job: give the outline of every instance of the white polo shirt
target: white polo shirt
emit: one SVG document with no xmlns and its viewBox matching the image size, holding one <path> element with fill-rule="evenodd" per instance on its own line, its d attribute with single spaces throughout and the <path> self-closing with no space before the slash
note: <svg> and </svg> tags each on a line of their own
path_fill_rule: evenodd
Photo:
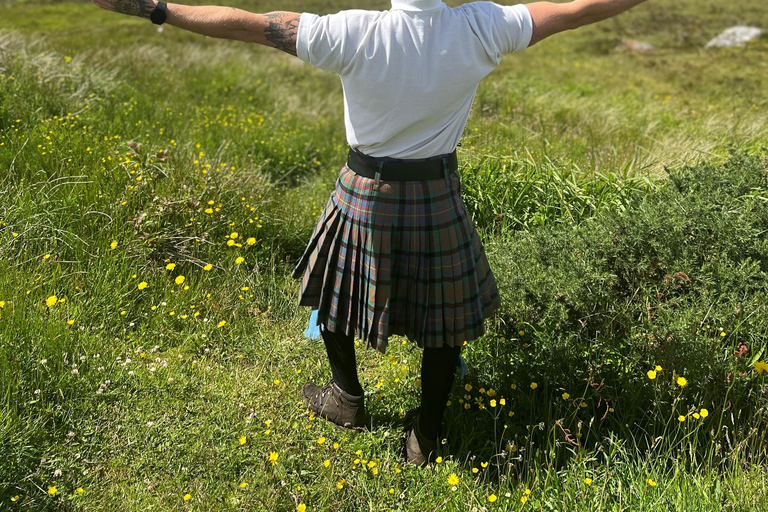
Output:
<svg viewBox="0 0 768 512">
<path fill-rule="evenodd" d="M 307 13 L 301 15 L 297 37 L 297 56 L 314 66 L 339 75 L 343 85 L 346 132 L 349 145 L 368 155 L 401 158 L 424 158 L 452 152 L 456 147 L 466 123 L 479 82 L 499 64 L 503 54 L 523 50 L 529 45 L 532 33 L 532 19 L 525 5 L 504 6 L 489 2 L 472 2 L 451 9 L 440 0 L 392 0 L 392 9 L 388 11 L 350 10 L 324 16 Z"/>
</svg>

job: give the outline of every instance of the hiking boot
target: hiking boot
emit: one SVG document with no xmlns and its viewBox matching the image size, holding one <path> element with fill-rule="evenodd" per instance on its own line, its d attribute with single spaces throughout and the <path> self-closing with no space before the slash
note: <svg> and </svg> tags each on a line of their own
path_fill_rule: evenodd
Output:
<svg viewBox="0 0 768 512">
<path fill-rule="evenodd" d="M 434 462 L 437 456 L 437 439 L 432 440 L 423 435 L 419 427 L 418 415 L 413 421 L 413 427 L 407 432 L 406 443 L 406 461 L 411 464 L 418 465 L 423 467 Z"/>
<path fill-rule="evenodd" d="M 343 428 L 359 429 L 365 426 L 365 394 L 357 396 L 346 393 L 331 379 L 325 386 L 321 387 L 311 383 L 305 384 L 302 389 L 303 400 L 315 414 Z"/>
</svg>

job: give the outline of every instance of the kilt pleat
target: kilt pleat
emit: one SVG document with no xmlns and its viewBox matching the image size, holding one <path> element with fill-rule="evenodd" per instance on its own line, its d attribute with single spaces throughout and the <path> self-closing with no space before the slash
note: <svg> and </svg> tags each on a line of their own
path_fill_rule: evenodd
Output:
<svg viewBox="0 0 768 512">
<path fill-rule="evenodd" d="M 318 323 L 329 330 L 355 335 L 369 345 L 384 353 L 390 335 L 402 335 L 423 347 L 457 346 L 485 334 L 484 319 L 490 317 L 500 305 L 497 287 L 477 232 L 463 205 L 459 174 L 455 171 L 448 181 L 440 180 L 398 182 L 384 180 L 375 189 L 374 180 L 360 176 L 344 167 L 303 254 L 292 274 L 295 279 L 302 279 L 298 303 L 317 310 Z"/>
</svg>

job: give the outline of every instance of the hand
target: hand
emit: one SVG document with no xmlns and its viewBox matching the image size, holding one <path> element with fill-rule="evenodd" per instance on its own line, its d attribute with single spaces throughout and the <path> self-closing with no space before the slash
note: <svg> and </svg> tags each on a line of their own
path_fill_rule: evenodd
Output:
<svg viewBox="0 0 768 512">
<path fill-rule="evenodd" d="M 157 0 L 91 0 L 96 5 L 107 10 L 135 16 L 147 19 L 149 19 L 151 12 L 156 8 Z"/>
</svg>

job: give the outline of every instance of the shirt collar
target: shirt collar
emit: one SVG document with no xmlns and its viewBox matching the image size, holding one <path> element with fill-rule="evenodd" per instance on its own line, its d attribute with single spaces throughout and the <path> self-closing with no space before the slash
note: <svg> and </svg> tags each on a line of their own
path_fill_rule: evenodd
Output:
<svg viewBox="0 0 768 512">
<path fill-rule="evenodd" d="M 392 10 L 417 11 L 428 11 L 441 8 L 446 5 L 440 0 L 391 0 Z"/>
</svg>

